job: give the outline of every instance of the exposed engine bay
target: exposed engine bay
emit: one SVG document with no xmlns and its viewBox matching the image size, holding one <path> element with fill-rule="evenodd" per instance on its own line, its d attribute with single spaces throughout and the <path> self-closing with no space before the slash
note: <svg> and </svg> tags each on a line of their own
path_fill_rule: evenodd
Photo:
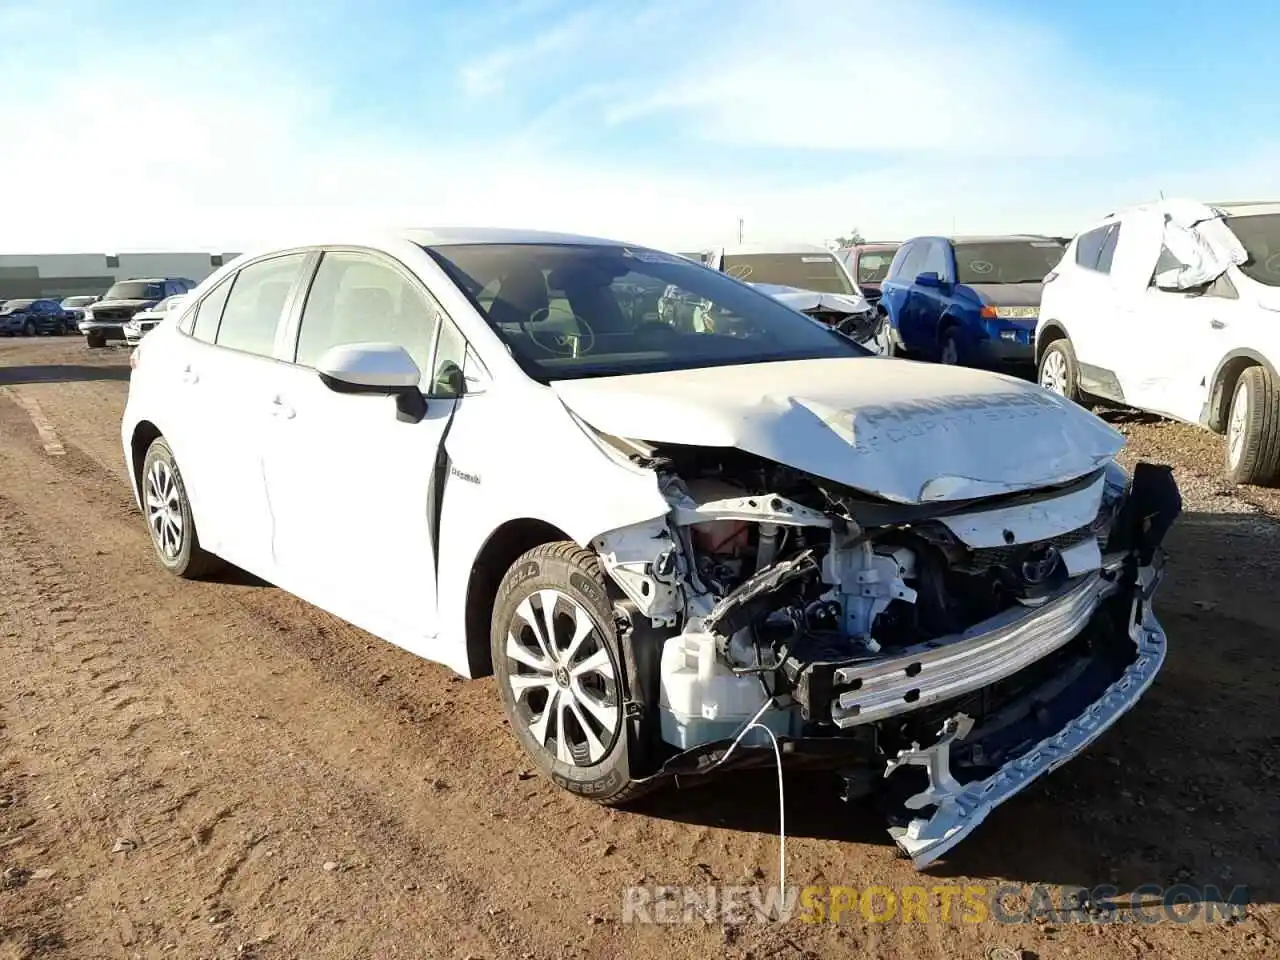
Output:
<svg viewBox="0 0 1280 960">
<path fill-rule="evenodd" d="M 661 648 L 642 707 L 659 711 L 668 774 L 695 774 L 715 765 L 733 738 L 757 747 L 768 743 L 759 731 L 744 738 L 741 729 L 754 719 L 790 744 L 789 756 L 843 769 L 849 796 L 866 796 L 898 769 L 916 769 L 895 781 L 925 780 L 925 790 L 904 798 L 906 810 L 934 811 L 930 818 L 907 815 L 890 830 L 919 864 L 939 855 L 975 825 L 960 828 L 966 787 L 952 770 L 967 766 L 967 779 L 992 794 L 984 779 L 1050 735 L 1092 739 L 1100 730 L 1073 728 L 1077 715 L 1143 661 L 1145 604 L 1161 566 L 1159 543 L 1181 509 L 1176 487 L 1167 469 L 1141 463 L 1132 480 L 1114 463 L 1059 486 L 971 501 L 911 505 L 880 500 L 738 450 L 646 445 L 605 438 L 655 472 L 672 510 L 667 520 L 608 534 L 594 541 L 605 565 Z"/>
</svg>

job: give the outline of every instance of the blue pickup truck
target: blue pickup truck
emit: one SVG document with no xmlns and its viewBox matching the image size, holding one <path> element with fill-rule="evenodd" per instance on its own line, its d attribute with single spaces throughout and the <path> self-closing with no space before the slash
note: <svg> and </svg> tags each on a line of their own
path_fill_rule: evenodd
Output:
<svg viewBox="0 0 1280 960">
<path fill-rule="evenodd" d="M 875 343 L 881 353 L 991 369 L 1034 367 L 1034 334 L 1044 279 L 1059 262 L 1067 245 L 1064 238 L 1035 235 L 973 237 L 917 237 L 905 242 L 898 250 L 882 283 Z"/>
</svg>

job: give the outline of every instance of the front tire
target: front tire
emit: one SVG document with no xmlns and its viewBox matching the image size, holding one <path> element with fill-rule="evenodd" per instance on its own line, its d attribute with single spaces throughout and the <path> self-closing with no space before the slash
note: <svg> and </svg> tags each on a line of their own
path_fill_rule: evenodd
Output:
<svg viewBox="0 0 1280 960">
<path fill-rule="evenodd" d="M 169 572 L 187 579 L 198 579 L 213 572 L 222 565 L 218 558 L 201 547 L 185 486 L 171 450 L 163 438 L 156 438 L 147 450 L 139 483 L 142 506 L 157 558 Z"/>
<path fill-rule="evenodd" d="M 960 365 L 960 351 L 958 335 L 955 327 L 948 327 L 942 333 L 939 343 L 939 362 L 945 365 Z"/>
<path fill-rule="evenodd" d="M 107 344 L 104 336 L 100 334 L 95 334 L 91 333 L 86 335 L 86 343 L 89 348 L 103 348 Z"/>
<path fill-rule="evenodd" d="M 1037 373 L 1037 382 L 1043 388 L 1078 404 L 1082 404 L 1083 398 L 1079 388 L 1079 372 L 1078 363 L 1070 341 L 1064 338 L 1051 342 L 1046 348 L 1040 360 Z"/>
<path fill-rule="evenodd" d="M 1280 480 L 1280 395 L 1273 376 L 1265 367 L 1256 366 L 1245 369 L 1236 383 L 1227 423 L 1225 451 L 1225 470 L 1227 478 L 1234 483 L 1273 486 Z"/>
<path fill-rule="evenodd" d="M 504 711 L 522 747 L 544 775 L 562 788 L 610 806 L 632 801 L 647 791 L 649 784 L 636 782 L 632 756 L 633 746 L 649 741 L 626 715 L 630 685 L 610 594 L 596 554 L 569 541 L 544 544 L 523 554 L 504 576 L 495 601 L 491 629 L 491 653 Z M 641 717 L 639 725 L 657 722 Z"/>
<path fill-rule="evenodd" d="M 32 337 L 36 336 L 38 331 L 34 322 L 30 320 L 27 320 L 23 328 L 23 332 L 25 336 Z"/>
</svg>

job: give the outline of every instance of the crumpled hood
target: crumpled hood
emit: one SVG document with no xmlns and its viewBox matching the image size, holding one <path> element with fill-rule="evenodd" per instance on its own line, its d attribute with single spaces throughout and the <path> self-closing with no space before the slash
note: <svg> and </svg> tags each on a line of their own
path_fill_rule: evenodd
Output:
<svg viewBox="0 0 1280 960">
<path fill-rule="evenodd" d="M 856 314 L 869 310 L 869 304 L 863 296 L 826 293 L 783 285 L 763 283 L 750 284 L 775 299 L 800 312 L 819 310 L 849 314 Z"/>
<path fill-rule="evenodd" d="M 1088 411 L 1033 384 L 1007 376 L 966 368 L 869 357 L 746 364 L 670 372 L 552 382 L 551 388 L 571 411 L 596 430 L 619 437 L 662 443 L 736 448 L 895 502 L 920 503 L 967 499 L 1032 489 L 1080 477 L 1113 458 L 1123 448 L 1124 437 Z"/>
</svg>

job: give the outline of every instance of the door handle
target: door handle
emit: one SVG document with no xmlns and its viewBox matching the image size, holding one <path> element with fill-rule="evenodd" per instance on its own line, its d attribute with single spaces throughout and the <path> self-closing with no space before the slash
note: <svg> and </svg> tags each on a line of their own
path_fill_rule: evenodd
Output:
<svg viewBox="0 0 1280 960">
<path fill-rule="evenodd" d="M 1211 328 L 1216 329 L 1223 329 L 1226 325 L 1223 321 L 1216 319 L 1211 319 L 1210 324 Z"/>
<path fill-rule="evenodd" d="M 286 419 L 292 419 L 295 415 L 294 409 L 283 401 L 282 397 L 276 396 L 272 402 L 272 415 Z"/>
<path fill-rule="evenodd" d="M 184 369 L 181 377 L 183 383 L 194 384 L 198 382 L 199 376 L 189 364 Z"/>
</svg>

